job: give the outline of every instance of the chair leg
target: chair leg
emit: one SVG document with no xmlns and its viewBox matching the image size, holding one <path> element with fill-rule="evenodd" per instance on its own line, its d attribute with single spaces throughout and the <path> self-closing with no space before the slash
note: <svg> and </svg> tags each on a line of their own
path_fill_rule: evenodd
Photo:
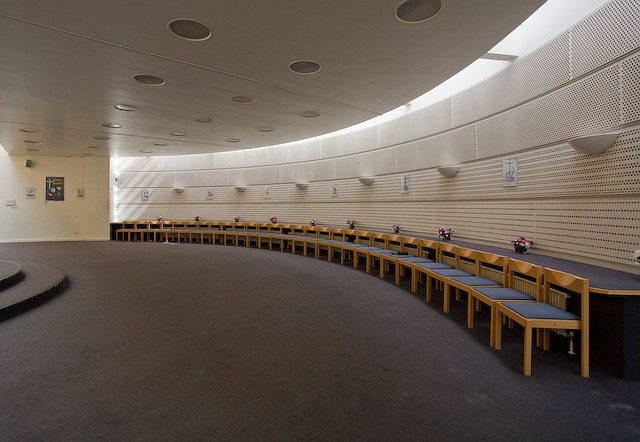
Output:
<svg viewBox="0 0 640 442">
<path fill-rule="evenodd" d="M 444 313 L 449 313 L 450 311 L 450 292 L 451 288 L 449 284 L 448 283 L 444 283 L 444 291 L 443 289 L 444 296 L 444 300 L 443 309 Z"/>
<path fill-rule="evenodd" d="M 474 309 L 474 305 L 475 305 L 477 300 L 473 297 L 471 293 L 470 292 L 468 296 L 467 313 L 467 325 L 468 329 L 473 329 L 474 327 L 475 313 Z"/>
<path fill-rule="evenodd" d="M 532 356 L 532 343 L 533 335 L 531 326 L 525 323 L 524 330 L 524 362 L 523 373 L 527 376 L 531 376 Z"/>
<path fill-rule="evenodd" d="M 589 336 L 588 329 L 586 330 L 582 329 L 580 332 L 581 336 L 581 377 L 590 377 L 589 358 Z"/>
<path fill-rule="evenodd" d="M 501 343 L 502 329 L 503 315 L 499 312 L 495 305 L 492 305 L 492 316 L 495 315 L 495 327 L 493 327 L 493 347 L 497 350 L 501 350 Z"/>
</svg>

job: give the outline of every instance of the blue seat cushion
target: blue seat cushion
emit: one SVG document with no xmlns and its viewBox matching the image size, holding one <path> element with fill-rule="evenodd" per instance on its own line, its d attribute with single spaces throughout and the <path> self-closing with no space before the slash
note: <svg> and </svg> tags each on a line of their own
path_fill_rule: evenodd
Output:
<svg viewBox="0 0 640 442">
<path fill-rule="evenodd" d="M 431 269 L 433 274 L 434 273 L 438 275 L 447 277 L 462 276 L 474 276 L 473 274 L 466 272 L 465 271 L 453 268 L 445 268 L 443 269 Z"/>
<path fill-rule="evenodd" d="M 454 276 L 449 278 L 449 279 L 463 284 L 469 286 L 483 286 L 492 285 L 496 286 L 501 285 L 500 283 L 490 279 L 478 276 L 464 276 L 458 277 Z"/>
<path fill-rule="evenodd" d="M 421 267 L 427 269 L 453 269 L 453 267 L 447 264 L 436 262 L 429 262 L 431 263 L 423 262 L 420 262 L 416 263 L 417 267 Z"/>
<path fill-rule="evenodd" d="M 432 260 L 427 258 L 412 256 L 408 257 L 404 257 L 398 258 L 398 260 L 407 262 L 420 263 L 431 263 L 436 262 Z"/>
<path fill-rule="evenodd" d="M 504 302 L 502 304 L 517 313 L 526 318 L 537 319 L 575 320 L 579 320 L 580 317 L 547 303 L 535 302 Z"/>
<path fill-rule="evenodd" d="M 475 288 L 476 291 L 493 300 L 502 300 L 507 301 L 511 300 L 515 301 L 520 300 L 528 300 L 535 301 L 535 298 L 522 292 L 516 290 L 511 288 L 503 288 Z"/>
</svg>

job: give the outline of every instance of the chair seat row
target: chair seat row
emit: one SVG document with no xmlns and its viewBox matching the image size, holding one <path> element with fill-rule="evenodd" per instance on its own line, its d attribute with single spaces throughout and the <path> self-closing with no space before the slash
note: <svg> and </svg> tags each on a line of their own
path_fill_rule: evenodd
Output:
<svg viewBox="0 0 640 442">
<path fill-rule="evenodd" d="M 583 377 L 589 377 L 589 281 L 573 275 L 504 256 L 458 246 L 448 242 L 399 235 L 348 229 L 291 225 L 268 225 L 268 230 L 260 229 L 256 222 L 246 226 L 236 222 L 229 228 L 211 228 L 212 223 L 196 228 L 176 228 L 176 223 L 172 223 L 170 228 L 156 228 L 149 224 L 137 223 L 132 227 L 117 230 L 116 239 L 131 241 L 166 241 L 206 243 L 252 247 L 299 253 L 338 262 L 342 265 L 350 261 L 353 268 L 359 268 L 363 260 L 366 273 L 374 272 L 384 280 L 390 273 L 395 284 L 400 285 L 405 277 L 410 276 L 410 291 L 417 294 L 420 283 L 424 283 L 424 297 L 426 302 L 431 302 L 435 293 L 443 296 L 443 313 L 450 313 L 452 297 L 463 302 L 462 293 L 466 294 L 467 327 L 473 329 L 475 324 L 475 313 L 485 305 L 490 310 L 490 329 L 489 344 L 497 350 L 501 350 L 502 328 L 504 324 L 520 324 L 524 331 L 524 353 L 523 374 L 531 375 L 534 329 L 536 346 L 550 349 L 550 330 L 569 335 L 575 331 L 579 331 L 581 367 L 580 372 Z"/>
</svg>

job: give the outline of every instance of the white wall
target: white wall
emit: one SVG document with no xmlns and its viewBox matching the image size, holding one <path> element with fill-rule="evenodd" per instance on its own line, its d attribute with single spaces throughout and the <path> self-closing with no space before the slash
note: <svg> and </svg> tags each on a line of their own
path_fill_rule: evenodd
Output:
<svg viewBox="0 0 640 442">
<path fill-rule="evenodd" d="M 109 238 L 109 159 L 96 157 L 78 158 L 39 156 L 10 156 L 0 148 L 0 242 L 78 240 L 104 240 Z M 45 181 L 48 176 L 65 177 L 65 201 L 45 201 Z M 25 187 L 35 187 L 35 199 L 26 199 L 25 193 Z M 77 198 L 76 188 L 85 188 L 85 198 Z M 33 165 L 29 168 L 25 167 L 25 158 L 33 159 Z M 6 206 L 6 201 L 12 199 L 16 201 L 16 206 Z"/>
</svg>

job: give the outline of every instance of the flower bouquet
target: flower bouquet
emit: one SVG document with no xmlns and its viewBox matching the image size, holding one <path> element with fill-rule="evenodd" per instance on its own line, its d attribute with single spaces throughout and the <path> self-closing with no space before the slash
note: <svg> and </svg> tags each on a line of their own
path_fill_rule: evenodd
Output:
<svg viewBox="0 0 640 442">
<path fill-rule="evenodd" d="M 233 217 L 235 222 L 239 222 L 240 221 L 240 217 L 239 216 L 235 216 Z"/>
<path fill-rule="evenodd" d="M 354 228 L 357 223 L 357 221 L 353 219 L 349 219 L 348 218 L 347 223 L 351 229 L 355 229 Z"/>
<path fill-rule="evenodd" d="M 527 250 L 533 246 L 533 241 L 528 240 L 524 237 L 522 236 L 510 242 L 514 245 L 514 250 L 518 253 L 519 253 L 523 254 L 527 252 Z"/>
<path fill-rule="evenodd" d="M 311 219 L 309 222 L 311 226 L 315 226 L 316 225 L 316 221 L 315 219 Z"/>
<path fill-rule="evenodd" d="M 445 240 L 449 240 L 451 239 L 451 235 L 456 231 L 452 229 L 447 227 L 442 227 L 438 229 L 438 237 L 439 237 Z"/>
<path fill-rule="evenodd" d="M 195 221 L 200 221 L 201 219 L 201 217 L 199 216 L 195 216 Z"/>
<path fill-rule="evenodd" d="M 396 224 L 394 224 L 393 223 L 392 228 L 393 233 L 398 234 L 400 231 L 400 226 Z"/>
<path fill-rule="evenodd" d="M 270 219 L 271 222 L 275 224 L 276 223 L 278 222 L 278 218 L 276 216 L 272 216 Z"/>
<path fill-rule="evenodd" d="M 633 260 L 636 265 L 640 266 L 640 249 L 637 249 L 632 255 Z"/>
</svg>

